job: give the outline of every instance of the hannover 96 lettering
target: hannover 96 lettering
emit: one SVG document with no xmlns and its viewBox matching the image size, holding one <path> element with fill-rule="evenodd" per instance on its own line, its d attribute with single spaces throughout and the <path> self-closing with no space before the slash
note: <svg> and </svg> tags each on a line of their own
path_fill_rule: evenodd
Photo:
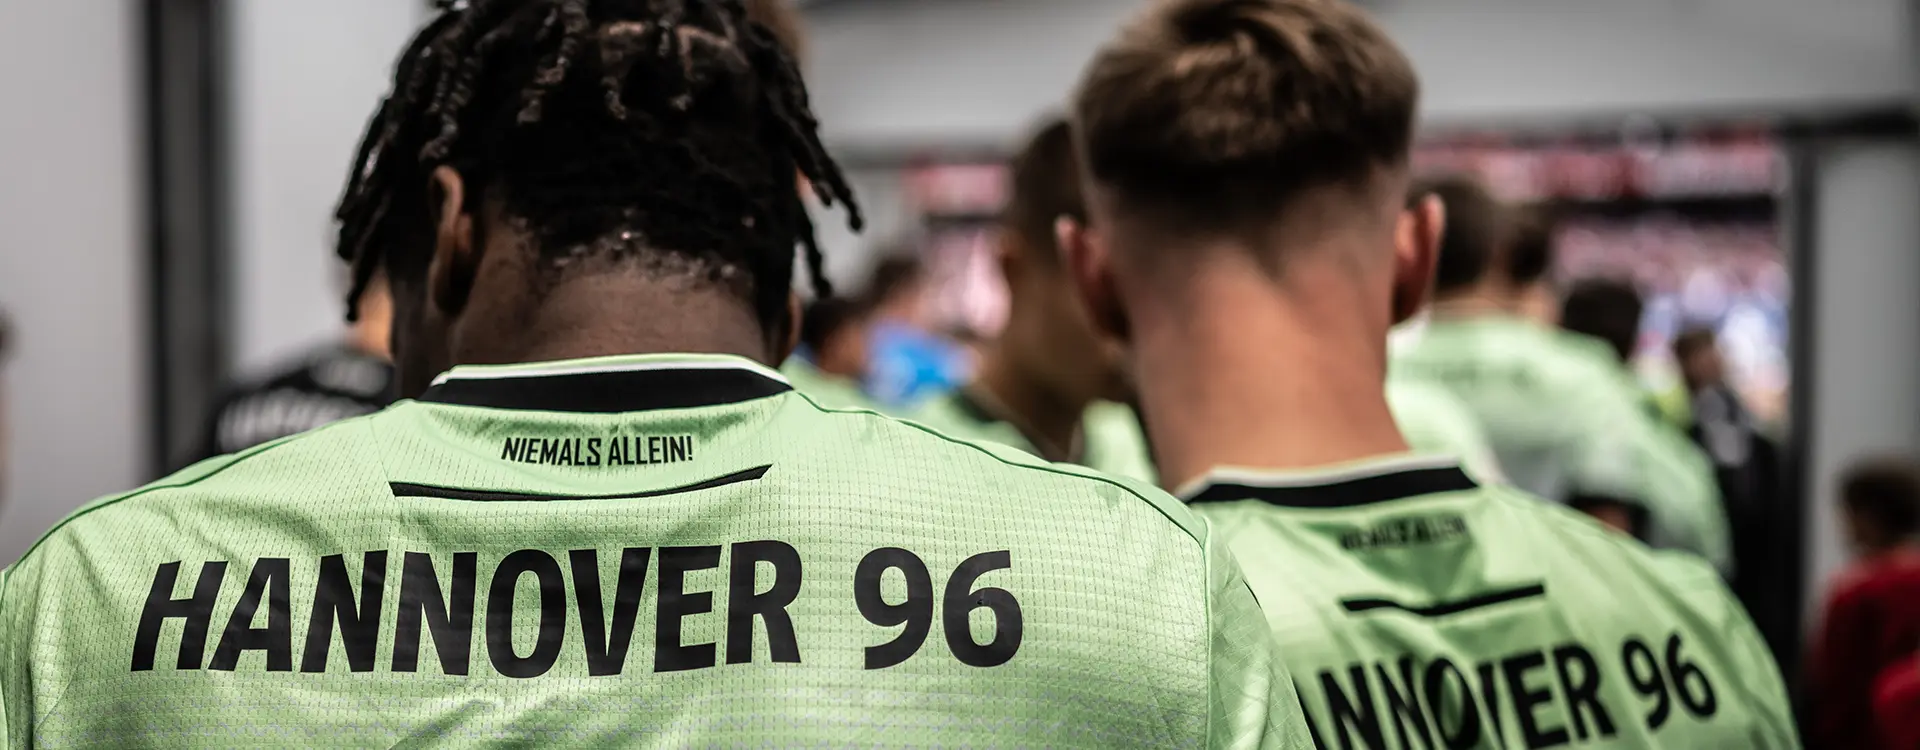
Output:
<svg viewBox="0 0 1920 750">
<path fill-rule="evenodd" d="M 593 676 L 619 675 L 628 668 L 649 570 L 655 578 L 652 614 L 651 671 L 674 672 L 753 662 L 800 663 L 804 655 L 789 607 L 801 593 L 804 566 L 798 550 L 784 541 L 764 540 L 723 545 L 619 549 L 615 574 L 604 580 L 600 550 L 519 550 L 494 561 L 490 577 L 481 578 L 479 554 L 370 551 L 360 555 L 355 576 L 345 555 L 330 555 L 296 568 L 291 558 L 257 558 L 230 611 L 214 611 L 230 572 L 228 561 L 203 562 L 186 596 L 176 596 L 183 562 L 159 564 L 134 631 L 131 670 L 155 670 L 164 631 L 172 620 L 181 624 L 174 669 L 237 671 L 248 653 L 267 671 L 421 671 L 422 641 L 430 641 L 434 658 L 427 668 L 449 675 L 469 675 L 477 630 L 489 665 L 500 676 L 539 678 L 564 658 L 577 661 Z M 882 548 L 865 555 L 854 574 L 848 606 L 881 631 L 863 659 L 865 669 L 886 669 L 911 659 L 929 637 L 937 608 L 950 651 L 962 664 L 995 667 L 1015 657 L 1024 626 L 1019 601 L 1006 589 L 976 585 L 981 577 L 1012 566 L 1009 551 L 984 552 L 960 562 L 937 597 L 924 559 L 902 548 Z M 687 643 L 682 631 L 687 617 L 715 614 L 724 624 L 724 643 Z M 689 585 L 689 574 L 720 568 L 723 557 L 729 562 L 724 585 L 713 591 Z M 291 606 L 296 582 L 313 605 L 303 631 L 296 636 Z M 993 636 L 980 644 L 972 633 L 973 613 L 982 608 L 992 614 Z M 538 624 L 532 644 L 514 642 L 515 617 Z M 884 582 L 891 571 L 904 579 L 904 598 L 890 602 Z M 572 627 L 578 627 L 577 653 L 566 654 Z M 390 643 L 390 660 L 378 664 L 382 641 Z M 766 635 L 765 652 L 755 649 L 756 629 Z"/>
</svg>

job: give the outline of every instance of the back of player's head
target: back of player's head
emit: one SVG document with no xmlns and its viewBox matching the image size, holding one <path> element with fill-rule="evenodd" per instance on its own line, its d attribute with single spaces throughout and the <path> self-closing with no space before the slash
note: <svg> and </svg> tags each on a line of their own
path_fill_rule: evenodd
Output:
<svg viewBox="0 0 1920 750">
<path fill-rule="evenodd" d="M 1689 327 L 1675 337 L 1672 346 L 1675 359 L 1684 363 L 1698 355 L 1713 350 L 1717 345 L 1717 335 L 1711 327 Z"/>
<path fill-rule="evenodd" d="M 1544 282 L 1553 268 L 1555 259 L 1554 246 L 1555 220 L 1551 212 L 1542 208 L 1531 208 L 1512 212 L 1513 224 L 1507 249 L 1504 255 L 1504 272 L 1511 283 L 1518 286 L 1527 286 Z"/>
<path fill-rule="evenodd" d="M 1636 348 L 1644 305 L 1642 297 L 1637 288 L 1629 281 L 1610 279 L 1591 279 L 1579 282 L 1567 294 L 1562 304 L 1561 325 L 1568 330 L 1598 338 L 1606 342 L 1622 361 L 1630 360 Z"/>
<path fill-rule="evenodd" d="M 442 165 L 457 170 L 464 185 L 464 211 L 493 214 L 528 233 L 545 271 L 559 270 L 587 257 L 634 259 L 653 271 L 678 274 L 743 295 L 766 322 L 787 310 L 796 245 L 803 245 L 817 288 L 826 297 L 819 253 L 794 174 L 804 174 L 822 201 L 850 203 L 851 190 L 822 147 L 795 60 L 766 26 L 750 21 L 740 0 L 440 0 L 438 17 L 413 40 L 398 62 L 391 91 L 368 127 L 339 209 L 339 254 L 354 264 L 354 299 L 382 267 L 399 280 L 424 277 L 437 201 L 429 200 L 429 176 Z"/>
<path fill-rule="evenodd" d="M 1840 493 L 1841 501 L 1854 516 L 1872 525 L 1874 530 L 1888 539 L 1900 539 L 1920 533 L 1920 469 L 1912 460 L 1903 458 L 1874 458 L 1857 463 L 1849 468 L 1841 479 Z"/>
<path fill-rule="evenodd" d="M 1471 287 L 1503 265 L 1513 226 L 1510 212 L 1479 181 L 1463 176 L 1448 175 L 1422 179 L 1410 190 L 1409 203 L 1431 196 L 1438 198 L 1444 207 L 1446 219 L 1435 270 L 1435 293 L 1443 295 Z"/>
<path fill-rule="evenodd" d="M 1002 216 L 1003 229 L 1020 235 L 1025 247 L 1033 249 L 1035 258 L 1054 267 L 1060 264 L 1055 240 L 1055 223 L 1062 216 L 1084 221 L 1085 207 L 1071 125 L 1063 119 L 1055 118 L 1043 125 L 1013 160 L 1009 178 L 1009 199 Z"/>
<path fill-rule="evenodd" d="M 1365 14 L 1343 0 L 1171 0 L 1155 4 L 1096 55 L 1073 98 L 1086 172 L 1114 197 L 1121 210 L 1183 229 L 1233 229 L 1271 222 L 1276 213 L 1305 191 L 1332 186 L 1367 186 L 1383 168 L 1402 168 L 1409 158 L 1418 96 L 1418 82 L 1408 59 Z"/>
<path fill-rule="evenodd" d="M 869 307 L 883 307 L 896 301 L 903 296 L 913 294 L 915 290 L 925 279 L 926 270 L 923 263 L 911 250 L 903 247 L 884 250 L 881 258 L 871 271 L 864 296 Z"/>
<path fill-rule="evenodd" d="M 813 301 L 807 306 L 803 314 L 800 335 L 801 344 L 816 352 L 826 349 L 835 337 L 855 326 L 867 312 L 863 303 L 851 299 L 837 297 Z"/>
</svg>

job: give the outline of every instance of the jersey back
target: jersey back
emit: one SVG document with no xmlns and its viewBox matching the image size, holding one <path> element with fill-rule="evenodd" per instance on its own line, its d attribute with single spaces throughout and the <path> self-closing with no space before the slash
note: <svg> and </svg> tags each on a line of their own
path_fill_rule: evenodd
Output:
<svg viewBox="0 0 1920 750">
<path fill-rule="evenodd" d="M 1221 471 L 1189 491 L 1190 502 L 1234 551 L 1256 592 L 1298 687 L 1319 748 L 1793 748 L 1799 745 L 1778 668 L 1743 611 L 1710 568 L 1689 557 L 1653 551 L 1574 512 L 1506 488 L 1480 486 L 1456 464 L 1401 457 L 1310 474 Z"/>
<path fill-rule="evenodd" d="M 795 392 L 773 371 L 733 358 L 641 357 L 454 371 L 419 400 L 201 465 L 152 486 L 89 506 L 58 526 L 6 574 L 0 589 L 0 694 L 12 746 L 227 747 L 870 745 L 1297 747 L 1307 743 L 1292 683 L 1271 653 L 1262 617 L 1224 549 L 1210 548 L 1203 523 L 1154 489 L 1045 464 L 1013 451 L 963 442 L 868 412 L 827 411 Z"/>
<path fill-rule="evenodd" d="M 1428 383 L 1447 389 L 1476 414 L 1504 475 L 1517 487 L 1539 496 L 1560 501 L 1579 494 L 1634 499 L 1639 491 L 1636 460 L 1624 430 L 1617 427 L 1621 419 L 1614 381 L 1584 358 L 1573 357 L 1560 345 L 1554 332 L 1529 322 L 1490 316 L 1474 318 L 1435 318 L 1423 329 L 1418 339 L 1398 352 L 1391 363 L 1393 379 Z"/>
</svg>

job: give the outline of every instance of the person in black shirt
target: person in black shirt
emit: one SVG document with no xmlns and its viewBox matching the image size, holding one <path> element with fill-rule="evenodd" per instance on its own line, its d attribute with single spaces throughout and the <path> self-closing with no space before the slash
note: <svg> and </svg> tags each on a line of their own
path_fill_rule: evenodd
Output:
<svg viewBox="0 0 1920 750">
<path fill-rule="evenodd" d="M 384 281 L 376 279 L 358 301 L 358 315 L 344 340 L 318 347 L 285 368 L 230 392 L 218 402 L 204 429 L 204 438 L 190 460 L 195 461 L 235 452 L 344 419 L 378 411 L 393 399 L 393 369 L 388 356 L 388 339 L 391 321 L 391 303 Z"/>
</svg>

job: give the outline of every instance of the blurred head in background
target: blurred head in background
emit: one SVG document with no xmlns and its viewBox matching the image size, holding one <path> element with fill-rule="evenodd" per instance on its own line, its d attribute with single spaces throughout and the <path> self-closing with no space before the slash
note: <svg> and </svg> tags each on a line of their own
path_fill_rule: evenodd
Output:
<svg viewBox="0 0 1920 750">
<path fill-rule="evenodd" d="M 902 323 L 919 327 L 924 325 L 925 298 L 929 282 L 925 266 L 913 249 L 904 247 L 885 250 L 872 270 L 864 293 L 872 316 L 876 320 Z"/>
<path fill-rule="evenodd" d="M 1920 529 L 1920 469 L 1911 459 L 1887 457 L 1865 460 L 1851 467 L 1841 479 L 1840 497 L 1848 539 L 1856 553 L 1862 556 L 1870 556 L 1913 542 Z"/>
<path fill-rule="evenodd" d="M 1124 401 L 1129 396 L 1117 345 L 1099 335 L 1077 297 L 1055 234 L 1058 221 L 1084 222 L 1086 213 L 1071 128 L 1064 119 L 1052 119 L 1038 130 L 1012 162 L 1008 203 L 1003 212 L 998 234 L 1000 263 L 1009 293 L 1009 315 L 997 341 L 988 350 L 980 376 L 992 386 L 1034 390 L 1075 413 L 1094 400 Z"/>
<path fill-rule="evenodd" d="M 418 395 L 435 375 L 456 363 L 502 363 L 652 351 L 732 353 L 778 364 L 797 338 L 794 246 L 802 245 L 820 297 L 830 296 L 806 207 L 792 182 L 798 172 L 827 204 L 851 199 L 844 177 L 820 145 L 796 63 L 771 30 L 746 18 L 738 4 L 627 0 L 478 0 L 443 12 L 409 45 L 396 66 L 392 92 L 370 123 L 339 209 L 339 254 L 353 264 L 356 297 L 383 271 L 394 293 L 393 347 L 403 395 Z"/>
<path fill-rule="evenodd" d="M 1260 466 L 1330 462 L 1405 450 L 1382 395 L 1388 328 L 1420 310 L 1428 294 L 1441 218 L 1439 201 L 1423 201 L 1408 211 L 1409 167 L 1418 84 L 1409 61 L 1375 24 L 1345 2 L 1189 0 L 1156 5 L 1098 53 L 1074 97 L 1074 114 L 1088 186 L 1090 225 L 1061 232 L 1093 320 L 1107 333 L 1126 341 L 1162 475 L 1173 486 L 1218 464 Z M 1288 429 L 1275 429 L 1273 414 L 1289 415 Z"/>
<path fill-rule="evenodd" d="M 865 305 L 857 301 L 838 297 L 811 302 L 804 312 L 801 329 L 801 344 L 816 367 L 823 372 L 858 382 L 864 378 L 868 365 L 867 326 L 869 313 Z"/>
<path fill-rule="evenodd" d="M 1630 362 L 1637 347 L 1644 304 L 1637 287 L 1630 281 L 1611 279 L 1592 279 L 1579 282 L 1567 293 L 1560 312 L 1560 325 L 1567 330 L 1597 338 L 1607 343 L 1622 363 Z"/>
<path fill-rule="evenodd" d="M 1690 393 L 1722 386 L 1726 384 L 1726 366 L 1717 341 L 1716 333 L 1709 327 L 1698 327 L 1685 330 L 1676 337 L 1673 343 L 1674 355 L 1684 382 Z"/>
<path fill-rule="evenodd" d="M 1436 267 L 1433 299 L 1436 314 L 1512 314 L 1551 324 L 1559 312 L 1547 279 L 1552 266 L 1551 230 L 1543 214 L 1519 211 L 1498 201 L 1477 179 L 1448 175 L 1420 180 L 1411 191 L 1411 195 L 1436 197 L 1445 208 L 1446 223 Z"/>
</svg>

